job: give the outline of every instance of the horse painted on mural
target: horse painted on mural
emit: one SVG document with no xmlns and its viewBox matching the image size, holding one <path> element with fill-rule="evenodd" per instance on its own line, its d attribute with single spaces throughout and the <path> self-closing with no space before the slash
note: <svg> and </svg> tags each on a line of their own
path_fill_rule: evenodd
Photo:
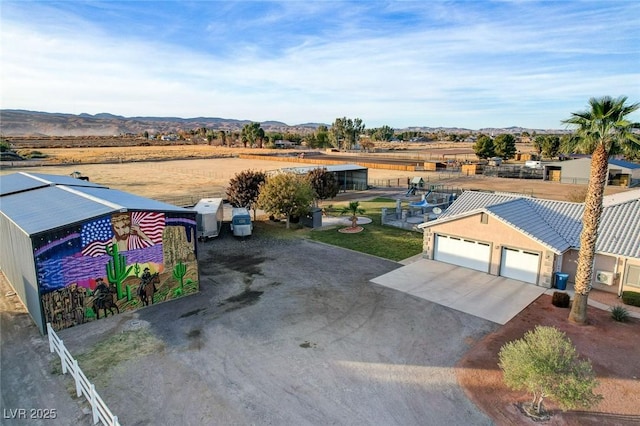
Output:
<svg viewBox="0 0 640 426">
<path fill-rule="evenodd" d="M 96 315 L 96 319 L 100 319 L 99 312 L 101 308 L 104 312 L 104 317 L 107 318 L 107 309 L 114 316 L 113 307 L 119 313 L 119 309 L 114 299 L 114 295 L 118 292 L 114 286 L 108 286 L 108 292 L 99 291 L 95 294 L 92 307 Z"/>
<path fill-rule="evenodd" d="M 153 304 L 153 298 L 157 289 L 156 284 L 160 284 L 159 273 L 157 272 L 153 274 L 152 273 L 151 277 L 141 283 L 138 290 L 138 295 L 144 306 L 149 306 L 147 305 Z"/>
</svg>

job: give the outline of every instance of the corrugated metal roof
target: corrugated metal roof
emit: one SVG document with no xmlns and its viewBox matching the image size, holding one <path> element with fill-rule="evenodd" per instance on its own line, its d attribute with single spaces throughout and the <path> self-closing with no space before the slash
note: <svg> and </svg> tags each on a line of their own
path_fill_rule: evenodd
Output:
<svg viewBox="0 0 640 426">
<path fill-rule="evenodd" d="M 608 195 L 603 197 L 603 205 L 605 206 L 617 204 L 629 201 L 636 199 L 640 199 L 640 189 L 635 189 L 626 191 L 615 194 Z"/>
<path fill-rule="evenodd" d="M 626 256 L 640 258 L 640 200 L 637 199 L 623 203 L 605 207 L 603 211 L 599 228 L 599 236 L 596 246 L 597 251 L 601 252 Z"/>
<path fill-rule="evenodd" d="M 615 159 L 609 159 L 609 165 L 613 165 L 629 169 L 640 169 L 640 164 L 634 163 L 627 161 Z"/>
<path fill-rule="evenodd" d="M 466 191 L 436 220 L 419 225 L 424 228 L 480 212 L 485 212 L 508 224 L 559 253 L 573 247 L 579 247 L 584 204 L 489 193 Z M 596 252 L 640 258 L 640 198 L 625 202 L 604 206 L 599 229 L 599 234 L 596 246 Z"/>
<path fill-rule="evenodd" d="M 166 203 L 117 190 L 105 188 L 82 188 L 81 192 L 107 202 L 116 204 L 128 210 L 161 211 L 174 211 L 179 212 L 192 211 Z"/>
<path fill-rule="evenodd" d="M 56 185 L 62 185 L 88 187 L 104 187 L 100 185 L 68 176 L 63 176 L 34 173 L 19 172 L 2 176 L 0 180 L 0 196 L 8 195 L 13 193 L 31 190 L 37 188 Z"/>
<path fill-rule="evenodd" d="M 110 213 L 117 210 L 111 207 L 77 195 L 56 186 L 48 186 L 1 197 L 0 202 L 0 211 L 22 229 L 27 235 L 32 235 Z"/>
<path fill-rule="evenodd" d="M 323 168 L 330 172 L 352 171 L 359 170 L 368 170 L 368 168 L 366 167 L 354 164 L 341 164 L 337 165 L 324 165 L 303 167 L 299 167 L 287 168 L 279 169 L 279 171 L 291 172 L 296 173 L 307 173 L 312 170 L 320 168 Z"/>
<path fill-rule="evenodd" d="M 568 241 L 535 210 L 532 207 L 530 200 L 523 199 L 519 199 L 487 207 L 486 210 L 502 221 L 507 223 L 556 252 L 560 253 L 571 246 Z"/>
<path fill-rule="evenodd" d="M 452 216 L 457 216 L 463 213 L 473 210 L 481 209 L 488 206 L 521 198 L 520 196 L 509 194 L 500 194 L 478 191 L 464 191 L 456 200 L 453 204 L 444 211 L 438 219 L 438 221 L 443 220 Z"/>
<path fill-rule="evenodd" d="M 185 213 L 194 211 L 165 203 L 82 181 L 70 177 L 50 175 L 22 174 L 0 176 L 0 186 L 4 187 L 6 182 L 12 188 L 24 188 L 20 191 L 8 191 L 0 197 L 0 212 L 12 221 L 26 233 L 32 235 L 119 211 L 155 211 Z M 70 186 L 56 183 L 70 182 L 74 184 Z M 75 185 L 75 181 L 84 183 Z"/>
</svg>

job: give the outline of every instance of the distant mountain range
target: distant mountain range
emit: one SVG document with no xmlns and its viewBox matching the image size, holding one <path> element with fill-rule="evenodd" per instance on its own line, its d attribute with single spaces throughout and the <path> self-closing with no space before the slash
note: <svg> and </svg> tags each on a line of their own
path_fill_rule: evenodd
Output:
<svg viewBox="0 0 640 426">
<path fill-rule="evenodd" d="M 251 120 L 243 120 L 203 117 L 190 118 L 168 117 L 126 117 L 105 113 L 101 113 L 93 115 L 84 113 L 78 115 L 61 113 L 54 113 L 9 109 L 1 109 L 0 114 L 0 135 L 5 136 L 110 136 L 126 134 L 141 134 L 146 131 L 152 134 L 166 134 L 192 130 L 204 127 L 209 129 L 233 131 L 242 129 L 245 124 L 251 123 Z M 441 131 L 449 133 L 482 133 L 489 134 L 535 132 L 539 134 L 550 133 L 563 133 L 567 131 L 557 130 L 528 129 L 519 127 L 499 128 L 489 128 L 474 130 L 460 128 L 430 127 L 411 127 L 404 129 L 396 129 L 404 131 L 437 132 Z M 313 132 L 320 125 L 330 126 L 330 124 L 316 123 L 308 123 L 292 125 L 276 121 L 266 121 L 260 123 L 262 128 L 267 132 L 281 132 L 306 133 Z"/>
</svg>

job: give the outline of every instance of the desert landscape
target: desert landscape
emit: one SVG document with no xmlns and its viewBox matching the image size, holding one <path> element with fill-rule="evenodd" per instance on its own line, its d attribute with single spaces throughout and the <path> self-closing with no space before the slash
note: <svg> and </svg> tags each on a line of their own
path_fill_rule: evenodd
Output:
<svg viewBox="0 0 640 426">
<path fill-rule="evenodd" d="M 84 147 L 78 148 L 42 148 L 37 150 L 44 158 L 26 161 L 2 162 L 1 174 L 20 172 L 28 172 L 67 175 L 77 172 L 95 182 L 112 188 L 155 199 L 180 204 L 195 202 L 202 197 L 223 197 L 230 178 L 242 170 L 257 170 L 268 171 L 291 167 L 318 166 L 298 158 L 295 150 L 272 150 L 235 147 L 231 148 L 206 145 L 171 145 L 163 146 Z M 472 189 L 522 193 L 536 197 L 567 201 L 578 192 L 584 191 L 585 185 L 563 184 L 538 180 L 521 180 L 487 177 L 480 175 L 466 176 L 450 171 L 433 172 L 419 171 L 414 172 L 373 168 L 369 168 L 369 182 L 381 187 L 406 188 L 406 179 L 421 176 L 430 184 L 440 184 L 452 188 Z M 442 142 L 430 144 L 406 144 L 405 150 L 382 150 L 366 155 L 381 158 L 414 160 L 419 161 L 456 155 L 466 158 L 472 157 L 470 144 L 454 144 Z M 267 154 L 283 156 L 291 161 L 275 161 L 238 158 L 242 154 Z M 358 155 L 331 153 L 343 156 L 345 163 L 358 161 Z M 621 192 L 626 188 L 607 187 L 606 195 Z M 33 149 L 22 148 L 18 152 L 23 154 Z M 521 146 L 522 151 L 528 146 Z"/>
</svg>

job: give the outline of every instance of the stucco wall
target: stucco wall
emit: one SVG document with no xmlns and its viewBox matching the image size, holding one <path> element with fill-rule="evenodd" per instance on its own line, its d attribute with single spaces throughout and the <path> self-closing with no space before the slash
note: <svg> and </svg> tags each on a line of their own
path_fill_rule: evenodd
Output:
<svg viewBox="0 0 640 426">
<path fill-rule="evenodd" d="M 592 288 L 600 290 L 615 293 L 619 292 L 621 279 L 624 284 L 625 279 L 624 275 L 628 264 L 640 266 L 640 259 L 629 258 L 600 254 L 596 254 L 594 262 L 592 281 Z M 570 275 L 568 281 L 572 286 L 575 282 L 575 276 L 577 268 L 578 255 L 579 251 L 572 249 L 563 254 L 561 271 Z M 614 281 L 612 286 L 597 283 L 595 278 L 597 271 L 606 271 L 615 273 Z M 640 291 L 640 288 L 627 286 L 622 290 Z"/>
<path fill-rule="evenodd" d="M 435 234 L 441 234 L 485 242 L 492 244 L 489 274 L 499 275 L 500 269 L 502 246 L 540 253 L 541 262 L 538 279 L 538 285 L 550 288 L 553 284 L 552 279 L 556 258 L 555 254 L 539 243 L 508 225 L 491 216 L 487 215 L 485 224 L 481 222 L 482 213 L 425 228 L 423 247 L 425 257 L 433 260 L 434 254 Z"/>
<path fill-rule="evenodd" d="M 624 264 L 619 270 L 622 274 L 628 274 L 628 265 L 634 265 L 640 267 L 640 259 L 634 258 L 628 258 L 624 260 Z M 626 276 L 622 275 L 622 280 L 623 286 L 622 291 L 631 291 L 640 292 L 640 287 L 625 285 L 623 284 L 627 281 Z"/>
</svg>

